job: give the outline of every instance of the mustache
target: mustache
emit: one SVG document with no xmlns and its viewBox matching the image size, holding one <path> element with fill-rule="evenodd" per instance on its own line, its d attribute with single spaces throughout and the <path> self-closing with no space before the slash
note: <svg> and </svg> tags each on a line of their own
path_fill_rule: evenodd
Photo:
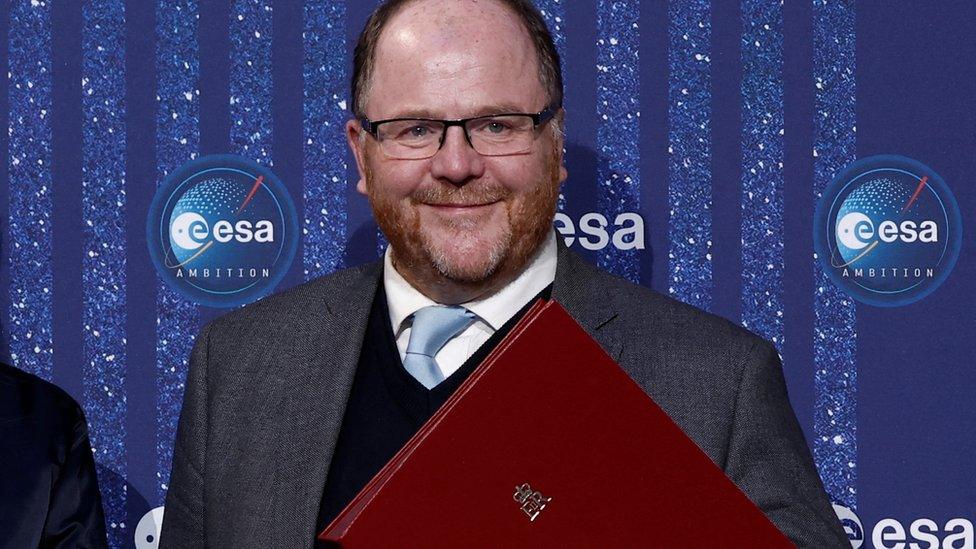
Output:
<svg viewBox="0 0 976 549">
<path fill-rule="evenodd" d="M 416 190 L 411 196 L 411 201 L 415 204 L 462 205 L 486 204 L 505 199 L 511 195 L 511 191 L 500 185 L 492 184 L 470 184 L 459 187 L 442 185 L 427 186 Z"/>
</svg>

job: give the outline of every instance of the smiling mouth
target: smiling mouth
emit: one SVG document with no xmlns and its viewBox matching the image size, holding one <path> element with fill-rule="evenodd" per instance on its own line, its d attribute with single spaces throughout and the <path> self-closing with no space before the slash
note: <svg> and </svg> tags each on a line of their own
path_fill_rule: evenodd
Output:
<svg viewBox="0 0 976 549">
<path fill-rule="evenodd" d="M 440 203 L 423 203 L 427 206 L 441 210 L 470 210 L 490 206 L 500 201 L 493 201 L 484 203 L 470 204 Z"/>
</svg>

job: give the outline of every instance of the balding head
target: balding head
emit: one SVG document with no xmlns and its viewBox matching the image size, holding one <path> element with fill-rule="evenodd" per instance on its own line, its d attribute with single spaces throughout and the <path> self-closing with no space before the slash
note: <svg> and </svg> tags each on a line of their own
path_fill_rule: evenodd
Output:
<svg viewBox="0 0 976 549">
<path fill-rule="evenodd" d="M 401 15 L 413 19 L 419 16 L 421 25 L 415 27 L 413 38 L 434 44 L 439 43 L 447 45 L 449 40 L 471 47 L 478 47 L 478 42 L 470 33 L 466 36 L 459 31 L 466 28 L 483 31 L 482 38 L 491 39 L 492 33 L 500 39 L 501 35 L 511 36 L 513 31 L 524 40 L 524 53 L 534 57 L 533 66 L 546 95 L 546 103 L 562 106 L 562 78 L 559 57 L 551 36 L 540 14 L 529 0 L 483 0 L 479 1 L 435 0 L 392 0 L 381 5 L 370 17 L 360 35 L 355 51 L 352 84 L 352 103 L 355 117 L 365 116 L 366 101 L 373 88 L 377 56 L 386 54 L 380 47 L 388 30 Z M 399 36 L 390 41 L 402 45 L 411 36 L 403 31 L 405 21 L 399 21 Z M 428 32 L 439 35 L 435 40 Z"/>
</svg>

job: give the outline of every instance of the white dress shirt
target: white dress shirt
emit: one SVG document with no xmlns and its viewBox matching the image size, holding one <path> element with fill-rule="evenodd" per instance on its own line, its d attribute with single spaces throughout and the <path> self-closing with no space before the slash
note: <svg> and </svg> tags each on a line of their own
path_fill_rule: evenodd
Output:
<svg viewBox="0 0 976 549">
<path fill-rule="evenodd" d="M 494 294 L 486 298 L 461 304 L 477 316 L 477 320 L 460 334 L 449 341 L 434 357 L 445 379 L 452 374 L 471 357 L 480 346 L 535 296 L 554 281 L 556 268 L 557 250 L 555 231 L 550 231 L 549 235 L 530 260 L 524 271 L 515 279 Z M 424 307 L 437 304 L 408 283 L 393 267 L 389 245 L 384 256 L 383 282 L 392 326 L 401 360 L 405 357 L 410 335 L 413 314 Z"/>
</svg>

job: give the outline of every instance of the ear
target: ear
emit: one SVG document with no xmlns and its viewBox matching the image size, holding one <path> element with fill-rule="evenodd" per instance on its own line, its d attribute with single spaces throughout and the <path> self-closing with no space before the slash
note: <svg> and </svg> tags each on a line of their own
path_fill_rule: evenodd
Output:
<svg viewBox="0 0 976 549">
<path fill-rule="evenodd" d="M 554 129 L 554 135 L 556 143 L 559 168 L 559 184 L 561 185 L 568 179 L 568 172 L 565 165 L 564 153 L 565 141 L 565 127 L 564 123 L 565 117 L 565 110 L 561 107 L 556 114 L 552 122 Z"/>
<path fill-rule="evenodd" d="M 359 121 L 354 119 L 349 119 L 345 126 L 347 142 L 355 158 L 356 163 L 359 176 L 356 187 L 358 192 L 367 196 L 366 180 L 365 157 L 364 152 L 365 142 L 364 138 L 365 134 Z"/>
</svg>

